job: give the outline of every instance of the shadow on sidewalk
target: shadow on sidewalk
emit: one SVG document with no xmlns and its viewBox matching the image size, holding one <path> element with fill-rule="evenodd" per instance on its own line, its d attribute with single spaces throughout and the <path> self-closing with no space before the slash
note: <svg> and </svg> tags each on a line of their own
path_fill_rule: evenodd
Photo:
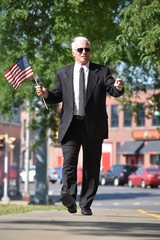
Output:
<svg viewBox="0 0 160 240">
<path fill-rule="evenodd" d="M 19 234 L 24 231 L 38 231 L 40 235 L 44 231 L 48 231 L 53 232 L 53 236 L 58 230 L 62 235 L 67 233 L 71 235 L 73 234 L 76 238 L 76 235 L 84 237 L 85 236 L 93 236 L 93 238 L 96 236 L 102 237 L 100 236 L 121 237 L 128 237 L 129 240 L 132 237 L 138 239 L 143 238 L 147 240 L 154 239 L 154 240 L 159 239 L 160 234 L 159 229 L 160 225 L 157 223 L 138 223 L 134 222 L 134 218 L 132 223 L 115 221 L 103 221 L 97 222 L 90 220 L 85 222 L 83 217 L 81 221 L 68 221 L 51 219 L 51 220 L 22 220 L 23 219 L 18 220 L 14 219 L 15 220 L 0 220 L 1 224 L 4 224 L 3 230 L 7 230 L 18 231 Z M 7 229 L 5 229 L 5 224 L 7 224 Z"/>
</svg>

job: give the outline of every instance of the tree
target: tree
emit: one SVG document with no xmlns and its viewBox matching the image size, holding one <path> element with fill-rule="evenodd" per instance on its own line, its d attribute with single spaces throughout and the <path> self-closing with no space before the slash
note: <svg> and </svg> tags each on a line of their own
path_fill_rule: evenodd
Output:
<svg viewBox="0 0 160 240">
<path fill-rule="evenodd" d="M 119 23 L 118 25 L 120 34 L 117 36 L 116 41 L 108 43 L 106 47 L 104 54 L 104 58 L 106 62 L 112 62 L 116 60 L 123 69 L 122 72 L 122 76 L 127 79 L 126 81 L 128 84 L 126 93 L 128 93 L 127 103 L 132 94 L 131 89 L 137 92 L 142 90 L 146 92 L 146 86 L 148 83 L 152 84 L 152 89 L 160 89 L 160 57 L 159 59 L 160 48 L 159 40 L 160 32 L 159 22 L 160 16 L 160 2 L 157 0 L 132 0 L 134 1 L 129 1 L 125 8 L 120 11 L 118 19 Z M 158 107 L 160 104 L 160 95 L 155 92 L 152 97 L 154 104 Z M 146 104 L 146 108 L 153 108 L 150 104 Z"/>
<path fill-rule="evenodd" d="M 128 51 L 128 47 L 132 49 L 137 52 L 137 58 L 139 55 L 139 61 L 147 67 L 156 69 L 160 74 L 160 61 L 159 57 L 160 47 L 159 43 L 160 29 L 159 25 L 160 13 L 160 2 L 157 0 L 145 0 L 137 1 L 139 0 L 134 0 L 132 4 L 131 4 L 126 8 L 121 11 L 120 16 L 122 19 L 120 25 L 121 33 L 119 37 L 123 46 L 125 44 Z M 132 63 L 132 58 L 130 60 Z"/>
<path fill-rule="evenodd" d="M 3 47 L 1 53 L 0 58 L 1 64 L 0 69 L 3 88 L 0 89 L 1 103 L 0 110 L 0 114 L 11 113 L 23 104 L 25 98 L 30 98 L 31 106 L 40 108 L 39 98 L 35 97 L 34 81 L 28 80 L 22 84 L 16 92 L 8 83 L 4 77 L 3 72 L 10 67 L 13 62 L 22 55 L 26 54 L 34 71 L 40 78 L 42 84 L 49 88 L 53 88 L 54 71 L 59 67 L 72 62 L 71 51 L 70 46 L 71 38 L 77 35 L 86 35 L 91 41 L 92 55 L 92 59 L 103 63 L 101 53 L 106 42 L 115 39 L 118 31 L 117 24 L 112 20 L 116 17 L 119 1 L 93 1 L 95 2 L 80 0 L 51 0 L 42 1 L 24 0 L 18 1 L 2 0 L 0 4 L 1 13 L 0 18 L 1 25 L 0 42 Z M 43 127 L 41 133 L 44 134 L 47 127 L 54 128 L 53 120 L 55 111 L 53 111 L 53 106 L 49 108 L 49 115 L 45 108 L 43 108 L 40 114 L 42 115 L 41 119 Z M 33 120 L 33 126 L 36 127 L 36 122 Z"/>
<path fill-rule="evenodd" d="M 130 86 L 134 86 L 136 91 L 145 90 L 143 82 L 147 83 L 149 78 L 151 78 L 154 86 L 159 83 L 159 43 L 159 6 L 160 4 L 158 0 L 120 0 L 107 0 L 97 0 L 93 1 L 87 0 L 48 0 L 44 1 L 38 0 L 22 0 L 18 1 L 14 0 L 1 0 L 0 7 L 0 21 L 1 25 L 0 42 L 2 48 L 0 58 L 1 63 L 0 70 L 1 83 L 4 87 L 0 89 L 0 98 L 1 102 L 0 109 L 0 114 L 11 113 L 23 104 L 25 98 L 30 99 L 32 108 L 41 106 L 39 99 L 35 96 L 34 81 L 27 80 L 16 92 L 8 83 L 2 73 L 18 58 L 22 55 L 26 54 L 34 71 L 40 78 L 41 83 L 47 87 L 52 89 L 55 70 L 61 66 L 68 64 L 72 62 L 70 43 L 73 36 L 80 35 L 87 36 L 91 42 L 91 60 L 104 64 L 109 65 L 113 71 L 120 73 L 123 68 L 122 77 L 126 78 L 126 83 Z M 49 113 L 45 108 L 41 107 L 42 136 L 50 125 L 52 129 L 58 125 L 53 124 L 53 119 L 56 112 L 56 107 L 49 106 Z M 36 121 L 33 121 L 33 126 L 36 127 Z M 131 93 L 130 88 L 128 93 Z"/>
</svg>

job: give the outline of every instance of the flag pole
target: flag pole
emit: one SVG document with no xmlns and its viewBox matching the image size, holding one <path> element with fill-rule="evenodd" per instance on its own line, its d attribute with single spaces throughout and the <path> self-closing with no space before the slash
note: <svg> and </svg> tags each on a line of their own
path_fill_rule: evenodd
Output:
<svg viewBox="0 0 160 240">
<path fill-rule="evenodd" d="M 46 108 L 47 110 L 48 108 L 48 107 L 44 98 L 42 98 L 43 101 Z M 36 83 L 37 86 L 39 86 L 39 85 L 36 78 L 34 76 L 34 79 Z"/>
</svg>

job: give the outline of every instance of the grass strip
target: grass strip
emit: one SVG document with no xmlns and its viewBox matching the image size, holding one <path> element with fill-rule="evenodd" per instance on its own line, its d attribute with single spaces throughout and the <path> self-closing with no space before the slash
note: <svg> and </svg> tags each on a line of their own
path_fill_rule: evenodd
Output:
<svg viewBox="0 0 160 240">
<path fill-rule="evenodd" d="M 23 213 L 31 212 L 36 211 L 45 211 L 58 210 L 62 210 L 66 209 L 62 206 L 48 205 L 29 205 L 13 204 L 0 204 L 0 216 L 5 215 L 9 215 Z"/>
</svg>

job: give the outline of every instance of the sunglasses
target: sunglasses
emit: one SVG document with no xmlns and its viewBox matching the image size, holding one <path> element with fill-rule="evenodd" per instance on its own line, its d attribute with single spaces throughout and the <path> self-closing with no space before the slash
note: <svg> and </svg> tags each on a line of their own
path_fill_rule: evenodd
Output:
<svg viewBox="0 0 160 240">
<path fill-rule="evenodd" d="M 82 51 L 85 50 L 85 52 L 90 52 L 90 48 L 77 48 L 76 51 L 80 53 L 84 52 Z"/>
</svg>

